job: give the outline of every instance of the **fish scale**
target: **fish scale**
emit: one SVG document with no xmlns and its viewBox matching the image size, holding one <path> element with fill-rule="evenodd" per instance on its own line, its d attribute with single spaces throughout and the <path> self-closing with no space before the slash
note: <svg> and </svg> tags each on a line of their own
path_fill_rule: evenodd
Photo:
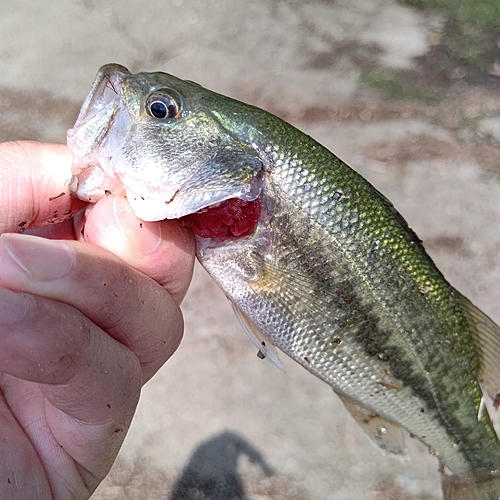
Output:
<svg viewBox="0 0 500 500">
<path fill-rule="evenodd" d="M 337 359 L 331 363 L 323 363 L 324 370 L 316 370 L 302 359 L 308 354 L 297 349 L 297 334 L 291 337 L 290 346 L 285 346 L 275 329 L 267 327 L 266 333 L 272 341 L 297 361 L 341 392 L 399 423 L 438 452 L 449 467 L 458 474 L 473 473 L 483 479 L 500 466 L 498 441 L 491 442 L 491 424 L 487 421 L 482 428 L 477 426 L 477 416 L 481 395 L 476 381 L 479 363 L 475 340 L 463 314 L 458 293 L 447 283 L 424 251 L 417 238 L 391 204 L 370 185 L 344 163 L 307 136 L 295 134 L 296 130 L 284 122 L 266 127 L 261 114 L 255 128 L 269 133 L 258 135 L 267 141 L 257 145 L 261 154 L 271 153 L 268 163 L 274 162 L 267 181 L 275 192 L 270 196 L 284 204 L 282 211 L 276 206 L 269 230 L 275 237 L 272 246 L 275 251 L 274 258 L 278 266 L 299 272 L 329 286 L 332 291 L 341 284 L 349 296 L 353 291 L 376 310 L 377 322 L 386 326 L 367 333 L 366 343 L 372 350 L 368 363 L 360 364 L 367 354 L 365 350 L 357 350 L 355 362 L 360 369 L 354 371 Z M 384 332 L 395 332 L 390 344 L 379 346 L 381 351 L 399 346 L 398 350 L 406 353 L 406 359 L 395 358 L 389 369 L 395 369 L 417 387 L 410 388 L 407 400 L 401 391 L 383 391 L 384 397 L 374 402 L 373 392 L 382 392 L 373 379 L 388 367 L 378 366 L 373 350 L 384 336 Z M 286 151 L 307 151 L 307 161 L 286 155 Z M 445 339 L 452 339 L 453 358 L 442 351 Z M 215 279 L 223 270 L 214 271 L 202 257 L 201 261 Z M 307 200 L 323 197 L 329 193 L 318 207 Z M 298 256 L 304 249 L 303 265 L 297 267 Z M 337 371 L 344 372 L 344 379 L 332 380 Z M 415 398 L 415 391 L 425 392 L 426 399 Z M 358 375 L 370 367 L 369 375 L 359 380 Z M 427 373 L 430 367 L 436 373 L 431 382 Z M 474 402 L 463 409 L 462 398 Z M 458 410 L 461 420 L 450 424 Z M 334 200 L 334 193 L 342 192 L 342 199 Z M 486 448 L 476 444 L 487 440 Z M 246 311 L 240 298 L 235 301 Z M 428 350 L 430 338 L 435 349 Z M 226 291 L 227 283 L 220 282 L 222 289 Z M 411 369 L 405 367 L 408 356 Z M 457 368 L 456 355 L 461 359 Z M 433 411 L 429 403 L 439 408 Z M 325 262 L 321 256 L 330 256 Z M 314 320 L 307 316 L 309 324 Z"/>
<path fill-rule="evenodd" d="M 415 317 L 408 308 L 411 304 L 417 312 L 419 327 L 418 331 L 415 331 L 414 319 L 411 322 L 410 328 L 403 326 L 398 329 L 409 336 L 413 344 L 410 350 L 415 353 L 419 351 L 420 362 L 422 367 L 431 366 L 440 371 L 437 378 L 452 378 L 452 367 L 446 366 L 446 356 L 441 355 L 441 350 L 430 351 L 428 360 L 422 359 L 421 348 L 425 347 L 425 338 L 419 333 L 423 331 L 426 332 L 426 336 L 439 333 L 439 324 L 436 328 L 436 319 L 439 318 L 432 310 L 430 314 L 422 314 L 422 310 L 433 309 L 430 299 L 434 299 L 438 303 L 442 304 L 445 297 L 445 288 L 452 288 L 443 282 L 442 278 L 432 265 L 420 246 L 416 240 L 411 237 L 411 233 L 407 232 L 407 238 L 401 238 L 401 235 L 393 235 L 392 225 L 380 223 L 384 216 L 383 204 L 377 205 L 370 211 L 371 200 L 362 201 L 357 203 L 363 207 L 363 212 L 353 219 L 357 222 L 349 225 L 350 231 L 348 228 L 340 229 L 335 224 L 335 216 L 329 212 L 343 213 L 342 220 L 350 217 L 349 211 L 344 208 L 337 209 L 339 202 L 332 204 L 320 212 L 320 217 L 323 217 L 326 223 L 322 225 L 317 211 L 313 213 L 308 209 L 307 205 L 300 205 L 305 212 L 302 216 L 308 223 L 312 218 L 323 230 L 325 226 L 329 233 L 333 233 L 337 237 L 340 242 L 339 247 L 341 247 L 340 255 L 336 254 L 330 263 L 321 262 L 319 266 L 315 258 L 309 267 L 304 266 L 302 273 L 308 275 L 320 275 L 317 279 L 328 282 L 325 278 L 326 275 L 330 275 L 332 279 L 331 287 L 333 288 L 338 278 L 337 272 L 332 273 L 331 269 L 338 268 L 342 258 L 343 248 L 347 247 L 346 253 L 352 253 L 355 255 L 347 257 L 350 263 L 355 262 L 354 268 L 347 266 L 352 273 L 360 277 L 359 264 L 364 262 L 367 254 L 366 247 L 366 240 L 363 242 L 363 236 L 373 239 L 370 231 L 362 231 L 363 226 L 366 227 L 370 224 L 374 224 L 383 228 L 388 228 L 384 231 L 383 229 L 376 232 L 375 237 L 381 238 L 381 252 L 369 252 L 368 255 L 376 258 L 379 262 L 381 267 L 385 267 L 384 268 L 380 277 L 379 286 L 375 289 L 373 279 L 368 282 L 368 287 L 373 294 L 377 295 L 377 289 L 382 290 L 384 298 L 376 304 L 384 303 L 386 309 L 391 312 L 387 330 L 393 330 L 390 325 L 394 323 L 394 318 L 405 318 L 406 316 Z M 281 197 L 278 193 L 277 198 L 281 199 L 284 198 L 283 193 L 287 192 L 292 194 L 287 199 L 291 198 L 296 206 L 299 205 L 301 193 L 302 195 L 301 185 L 297 183 L 297 178 L 305 178 L 288 175 L 286 170 L 295 168 L 294 164 L 289 166 L 286 160 L 282 162 L 284 172 L 278 171 L 276 176 L 274 176 L 270 183 L 278 183 L 275 179 L 279 179 L 283 183 Z M 402 269 L 412 258 L 409 270 L 416 283 L 419 288 L 419 293 L 422 286 L 429 286 L 429 291 L 416 297 L 414 288 L 405 284 L 403 279 L 399 279 L 399 269 L 395 269 L 393 265 L 389 265 L 393 261 L 400 262 Z M 458 388 L 455 382 L 452 387 L 457 394 L 457 397 L 462 394 L 460 390 L 466 390 L 469 395 L 473 396 L 477 402 L 475 407 L 479 407 L 479 393 L 476 388 L 476 384 L 473 380 L 471 384 L 465 384 L 465 387 Z M 308 255 L 324 255 L 331 252 L 331 241 L 329 238 L 325 245 L 330 251 L 328 253 L 325 248 L 314 249 L 314 238 L 309 239 L 308 250 Z M 295 221 L 293 227 L 286 228 L 282 227 L 277 228 L 273 233 L 279 235 L 286 234 L 292 234 L 297 235 L 297 229 L 302 225 Z M 447 336 L 452 335 L 457 326 L 453 324 L 459 320 L 454 309 L 453 316 L 454 320 L 445 322 L 446 329 L 443 333 Z M 369 331 L 370 340 L 369 344 L 373 351 L 379 342 L 381 335 L 379 327 L 377 329 L 379 333 Z M 300 249 L 303 245 L 298 245 L 288 241 L 277 241 L 273 243 L 275 248 L 291 248 Z M 431 427 L 428 423 L 423 431 L 417 430 L 415 434 L 427 438 L 427 442 L 432 442 L 428 435 Z M 392 303 L 387 304 L 388 290 L 392 287 L 394 287 L 397 297 Z M 481 467 L 489 471 L 498 467 L 498 460 L 496 464 L 483 459 L 487 465 Z M 397 419 L 407 428 L 412 429 L 416 424 L 408 424 L 408 414 L 404 418 Z M 474 357 L 470 345 L 462 345 L 459 352 L 463 357 L 464 353 L 463 347 Z M 384 411 L 383 407 L 377 406 L 377 410 L 386 415 L 394 414 L 394 408 Z M 454 444 L 456 440 L 466 441 L 466 436 L 457 436 L 451 444 L 454 454 L 455 450 Z M 352 289 L 356 288 L 358 294 L 363 288 L 362 278 L 360 283 L 355 283 Z M 321 378 L 325 379 L 327 373 L 334 368 L 327 364 Z M 384 248 L 391 255 L 392 260 L 385 264 L 383 260 L 386 255 Z M 453 407 L 455 398 L 453 394 L 446 395 L 449 401 L 448 404 Z M 474 373 L 478 367 L 467 364 L 466 368 L 468 372 Z M 396 402 L 391 401 L 391 404 L 400 404 L 404 397 L 398 393 Z M 471 419 L 476 419 L 477 411 L 473 410 L 468 417 Z M 306 189 L 307 196 L 313 197 L 317 194 Z M 309 227 L 303 236 L 314 234 Z M 405 291 L 408 291 L 411 299 L 407 300 L 404 299 Z M 400 304 L 405 304 L 403 308 L 400 307 L 395 310 L 396 302 Z M 326 237 L 320 229 L 318 239 Z M 293 186 L 288 185 L 290 177 L 295 181 Z M 359 253 L 359 247 L 355 246 L 356 240 L 361 240 L 358 245 L 362 248 Z M 287 262 L 282 263 L 277 259 L 278 264 L 287 267 Z M 360 187 L 364 187 L 361 179 L 357 179 Z M 292 211 L 287 207 L 283 210 L 288 214 Z M 443 446 L 435 445 L 434 448 L 443 450 Z M 378 366 L 375 371 L 379 373 L 383 370 Z M 330 384 L 335 387 L 339 387 L 338 383 L 334 382 Z M 379 306 L 380 311 L 376 314 L 383 314 L 383 309 Z M 351 379 L 356 373 L 348 372 Z M 349 388 L 343 390 L 351 396 Z M 393 243 L 396 239 L 400 241 L 397 246 Z M 478 447 L 470 445 L 468 447 L 473 450 Z M 335 187 L 331 190 L 341 190 L 341 187 Z M 317 163 L 312 163 L 312 168 L 316 168 Z M 431 280 L 433 277 L 436 282 L 434 286 Z M 363 225 L 363 219 L 367 219 L 367 223 Z M 372 300 L 364 298 L 368 304 Z M 346 277 L 342 277 L 339 281 L 343 282 Z M 409 342 L 404 342 L 405 346 L 409 346 Z M 398 364 L 402 365 L 402 360 L 398 360 Z M 372 406 L 367 400 L 365 404 Z M 358 354 L 361 358 L 365 353 Z M 345 197 L 345 200 L 349 197 L 348 193 Z M 353 381 L 353 385 L 356 385 L 357 381 Z M 469 455 L 476 455 L 472 451 Z M 417 254 L 418 260 L 413 257 Z M 405 239 L 407 244 L 402 244 Z M 471 344 L 473 339 L 468 339 Z M 375 355 L 376 351 L 369 354 Z M 332 172 L 332 168 L 326 172 Z M 453 305 L 453 309 L 459 306 Z M 473 456 L 468 459 L 476 459 Z M 355 227 L 356 224 L 362 227 Z M 349 168 L 345 164 L 344 168 Z M 434 354 L 436 359 L 432 359 Z M 358 398 L 360 394 L 355 394 Z M 447 435 L 447 439 L 449 442 L 449 436 Z M 378 272 L 382 271 L 379 267 Z M 417 358 L 416 354 L 412 357 Z M 445 368 L 438 369 L 440 366 Z M 369 196 L 373 196 L 372 192 Z M 425 304 L 421 304 L 423 300 Z M 417 297 L 420 298 L 417 302 Z M 412 329 L 414 332 L 412 336 Z"/>
<path fill-rule="evenodd" d="M 280 365 L 274 345 L 332 387 L 374 442 L 384 449 L 398 454 L 404 449 L 394 432 L 401 427 L 424 442 L 439 460 L 443 470 L 443 489 L 446 500 L 497 500 L 500 492 L 500 445 L 493 424 L 500 426 L 500 329 L 448 283 L 429 258 L 419 240 L 390 202 L 363 178 L 323 146 L 272 114 L 163 73 L 132 74 L 120 65 L 102 67 L 73 129 L 68 132 L 68 143 L 74 154 L 75 194 L 84 200 L 97 201 L 121 185 L 138 217 L 150 221 L 195 215 L 201 227 L 219 227 L 215 211 L 227 200 L 242 200 L 260 208 L 258 218 L 240 213 L 238 223 L 245 227 L 244 237 L 222 236 L 211 230 L 196 235 L 197 258 L 230 299 L 240 321 L 261 352 Z"/>
</svg>

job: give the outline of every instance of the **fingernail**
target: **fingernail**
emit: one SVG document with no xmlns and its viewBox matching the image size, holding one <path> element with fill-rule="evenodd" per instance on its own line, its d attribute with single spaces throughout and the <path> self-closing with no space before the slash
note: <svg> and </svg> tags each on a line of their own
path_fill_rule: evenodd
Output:
<svg viewBox="0 0 500 500">
<path fill-rule="evenodd" d="M 30 307 L 34 300 L 29 296 L 20 292 L 14 292 L 0 287 L 0 324 L 5 325 L 13 325 L 22 321 L 26 316 Z"/>
<path fill-rule="evenodd" d="M 125 198 L 119 197 L 114 197 L 113 202 L 113 209 L 116 219 L 124 237 L 126 238 L 128 245 L 135 249 L 139 255 L 146 255 L 151 254 L 157 250 L 161 242 L 161 229 L 160 225 L 156 223 L 146 222 L 142 221 L 136 217 L 130 205 Z"/>
<path fill-rule="evenodd" d="M 69 273 L 73 266 L 75 258 L 73 250 L 66 242 L 62 241 L 50 240 L 34 236 L 14 234 L 5 234 L 0 237 L 1 246 L 5 249 L 6 258 L 2 260 L 1 267 L 9 266 L 7 259 L 12 261 L 33 279 L 41 282 L 61 279 Z"/>
</svg>

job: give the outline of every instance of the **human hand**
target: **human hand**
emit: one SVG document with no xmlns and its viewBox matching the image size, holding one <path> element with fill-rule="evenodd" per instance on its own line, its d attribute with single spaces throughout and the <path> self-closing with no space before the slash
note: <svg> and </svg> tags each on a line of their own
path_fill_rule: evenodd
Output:
<svg viewBox="0 0 500 500">
<path fill-rule="evenodd" d="M 182 336 L 183 322 L 178 304 L 187 290 L 193 267 L 194 245 L 192 236 L 174 221 L 143 223 L 134 216 L 124 198 L 107 197 L 78 217 L 64 221 L 86 205 L 69 196 L 66 184 L 72 159 L 65 146 L 23 142 L 0 144 L 0 235 L 0 283 L 0 499 L 87 499 L 110 469 L 132 420 L 142 385 L 151 378 L 176 349 Z M 26 229 L 31 235 L 9 234 Z"/>
</svg>

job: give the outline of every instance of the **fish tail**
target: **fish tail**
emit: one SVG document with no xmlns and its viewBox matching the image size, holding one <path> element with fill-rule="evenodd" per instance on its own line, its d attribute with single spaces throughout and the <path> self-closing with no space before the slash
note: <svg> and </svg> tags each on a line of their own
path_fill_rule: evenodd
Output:
<svg viewBox="0 0 500 500">
<path fill-rule="evenodd" d="M 443 487 L 443 500 L 500 500 L 500 477 L 495 477 L 477 482 L 465 483 L 457 479 L 453 476 L 444 476 L 442 485 Z"/>
</svg>

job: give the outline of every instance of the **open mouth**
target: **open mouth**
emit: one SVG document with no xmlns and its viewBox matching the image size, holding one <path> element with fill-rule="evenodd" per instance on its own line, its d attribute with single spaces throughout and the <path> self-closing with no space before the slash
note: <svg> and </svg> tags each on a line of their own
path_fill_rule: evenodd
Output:
<svg viewBox="0 0 500 500">
<path fill-rule="evenodd" d="M 67 137 L 67 143 L 73 154 L 73 161 L 72 168 L 73 178 L 70 184 L 70 189 L 79 197 L 90 202 L 96 202 L 106 194 L 118 191 L 121 187 L 121 183 L 114 174 L 112 164 L 114 155 L 120 150 L 126 132 L 130 125 L 130 118 L 127 111 L 123 106 L 121 97 L 123 81 L 131 74 L 125 67 L 115 64 L 109 64 L 100 68 L 93 85 L 82 107 L 76 122 L 72 129 L 68 130 Z M 113 126 L 114 133 L 108 133 Z"/>
<path fill-rule="evenodd" d="M 115 64 L 109 64 L 100 68 L 90 92 L 82 107 L 74 127 L 67 132 L 68 145 L 76 156 L 90 161 L 94 154 L 104 141 L 111 126 L 116 120 L 121 109 L 120 104 L 121 87 L 124 79 L 131 74 L 126 67 Z"/>
</svg>

